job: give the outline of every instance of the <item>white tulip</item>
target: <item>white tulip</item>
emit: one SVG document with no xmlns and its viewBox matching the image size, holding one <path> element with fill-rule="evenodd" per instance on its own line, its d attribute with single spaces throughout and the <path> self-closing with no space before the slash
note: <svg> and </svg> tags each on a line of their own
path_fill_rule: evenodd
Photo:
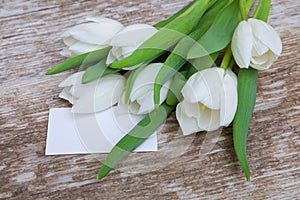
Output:
<svg viewBox="0 0 300 200">
<path fill-rule="evenodd" d="M 281 39 L 273 28 L 268 24 L 263 21 L 256 19 L 251 18 L 247 21 L 242 21 L 238 26 L 235 31 L 233 35 L 232 42 L 232 49 L 233 55 L 237 63 L 240 68 L 247 68 L 250 66 L 256 69 L 261 70 L 270 68 L 273 63 L 280 55 L 282 51 L 282 46 Z"/>
<path fill-rule="evenodd" d="M 118 104 L 119 110 L 129 111 L 129 113 L 140 115 L 145 114 L 152 112 L 155 108 L 154 99 L 154 83 L 157 75 L 164 63 L 152 63 L 144 68 L 138 75 L 133 85 L 129 99 L 128 104 L 125 104 L 124 94 Z M 161 89 L 160 94 L 160 105 L 166 100 L 167 96 L 172 80 L 170 80 L 165 83 Z"/>
<path fill-rule="evenodd" d="M 84 72 L 79 72 L 74 74 L 73 74 L 66 79 L 60 83 L 59 87 L 64 87 L 63 91 L 60 93 L 59 97 L 69 101 L 73 105 L 72 110 L 73 113 L 92 113 L 102 111 L 109 108 L 113 105 L 117 103 L 124 90 L 126 80 L 122 75 L 118 74 L 114 74 L 108 75 L 99 79 L 86 84 L 81 84 L 81 80 Z"/>
<path fill-rule="evenodd" d="M 102 17 L 90 17 L 86 19 L 91 22 L 87 23 L 81 24 L 71 28 L 62 34 L 64 42 L 67 46 L 61 53 L 62 55 L 67 57 L 71 57 L 85 53 L 104 48 L 110 46 L 110 43 L 113 36 L 124 28 L 122 24 L 117 21 L 110 19 Z"/>
<path fill-rule="evenodd" d="M 218 129 L 223 126 L 228 126 L 234 118 L 237 107 L 238 96 L 237 95 L 237 76 L 230 70 L 225 70 L 221 68 L 211 68 L 199 72 L 193 75 L 187 82 L 181 91 L 184 98 L 183 101 L 178 104 L 176 110 L 176 116 L 184 135 L 187 135 L 201 131 L 213 131 Z"/>
<path fill-rule="evenodd" d="M 112 47 L 111 51 L 109 53 L 107 60 L 107 64 L 110 64 L 114 62 L 125 58 L 131 55 L 141 44 L 147 40 L 156 33 L 159 31 L 152 26 L 145 24 L 135 24 L 126 27 L 121 31 L 114 36 L 110 44 Z M 134 70 L 135 67 L 130 68 Z"/>
</svg>

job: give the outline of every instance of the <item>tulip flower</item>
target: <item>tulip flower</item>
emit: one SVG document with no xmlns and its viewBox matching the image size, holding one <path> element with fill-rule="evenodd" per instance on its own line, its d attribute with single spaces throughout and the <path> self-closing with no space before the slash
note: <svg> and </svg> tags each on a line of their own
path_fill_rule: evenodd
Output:
<svg viewBox="0 0 300 200">
<path fill-rule="evenodd" d="M 73 74 L 66 79 L 58 86 L 64 88 L 59 97 L 69 101 L 73 105 L 72 110 L 73 113 L 92 113 L 102 111 L 109 108 L 113 105 L 117 103 L 124 90 L 126 80 L 122 75 L 118 74 L 114 74 L 108 75 L 97 80 L 90 82 L 86 84 L 81 84 L 82 77 L 85 72 L 80 72 Z"/>
<path fill-rule="evenodd" d="M 62 55 L 67 57 L 71 57 L 96 50 L 108 47 L 110 43 L 113 36 L 124 28 L 122 24 L 117 21 L 110 19 L 102 17 L 91 17 L 86 19 L 91 22 L 83 24 L 78 25 L 69 29 L 62 35 L 64 42 L 67 46 L 61 53 Z"/>
<path fill-rule="evenodd" d="M 187 81 L 181 92 L 184 98 L 183 101 L 178 104 L 176 110 L 176 116 L 184 135 L 188 135 L 200 131 L 213 131 L 223 126 L 228 126 L 234 118 L 237 107 L 237 76 L 230 70 L 224 70 L 223 68 L 212 68 L 206 69 L 195 74 Z"/>
<path fill-rule="evenodd" d="M 237 63 L 240 68 L 247 68 L 250 66 L 256 69 L 261 70 L 270 68 L 273 63 L 280 55 L 282 51 L 282 44 L 280 38 L 274 29 L 270 25 L 263 21 L 256 19 L 252 18 L 247 21 L 243 21 L 239 24 L 234 33 L 232 40 L 232 49 L 233 55 Z"/>
<path fill-rule="evenodd" d="M 162 67 L 164 63 L 152 63 L 144 68 L 138 75 L 134 82 L 129 98 L 129 102 L 125 104 L 125 99 L 124 94 L 120 100 L 118 106 L 120 111 L 125 108 L 129 113 L 140 115 L 147 114 L 151 112 L 155 109 L 154 98 L 154 87 L 155 79 L 158 73 Z M 172 80 L 168 80 L 162 87 L 160 94 L 160 100 L 159 104 L 162 104 L 166 100 L 167 96 Z"/>
<path fill-rule="evenodd" d="M 129 56 L 143 43 L 156 33 L 157 33 L 158 30 L 152 26 L 145 24 L 135 24 L 126 27 L 121 31 L 114 36 L 110 44 L 112 47 L 107 59 L 107 64 L 110 64 L 114 62 L 125 58 Z M 133 69 L 135 68 L 131 68 L 129 69 Z"/>
</svg>

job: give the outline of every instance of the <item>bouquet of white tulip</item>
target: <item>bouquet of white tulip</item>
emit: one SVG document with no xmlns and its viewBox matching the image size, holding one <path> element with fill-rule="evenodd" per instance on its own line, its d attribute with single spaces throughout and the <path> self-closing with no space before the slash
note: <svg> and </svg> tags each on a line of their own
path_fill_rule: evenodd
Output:
<svg viewBox="0 0 300 200">
<path fill-rule="evenodd" d="M 73 104 L 72 112 L 77 113 L 87 113 L 100 112 L 116 104 L 118 109 L 139 115 L 144 115 L 144 119 L 115 145 L 98 173 L 98 179 L 105 177 L 114 166 L 147 139 L 160 125 L 175 108 L 177 119 L 184 135 L 188 135 L 201 131 L 212 131 L 229 126 L 233 121 L 233 136 L 235 151 L 248 180 L 250 175 L 246 153 L 246 143 L 249 125 L 256 99 L 257 70 L 268 69 L 281 53 L 282 47 L 280 38 L 271 26 L 266 23 L 269 13 L 271 0 L 260 0 L 257 8 L 252 18 L 248 19 L 249 12 L 255 0 L 195 0 L 168 19 L 160 22 L 152 26 L 144 24 L 136 24 L 125 27 L 119 22 L 105 18 L 87 18 L 91 22 L 75 26 L 63 34 L 65 44 L 69 46 L 63 50 L 62 55 L 73 57 L 49 70 L 47 74 L 55 74 L 81 66 L 83 70 L 70 76 L 59 85 L 64 88 L 59 96 Z M 238 76 L 232 70 L 236 63 L 238 67 Z M 217 58 L 223 62 L 216 63 Z"/>
</svg>

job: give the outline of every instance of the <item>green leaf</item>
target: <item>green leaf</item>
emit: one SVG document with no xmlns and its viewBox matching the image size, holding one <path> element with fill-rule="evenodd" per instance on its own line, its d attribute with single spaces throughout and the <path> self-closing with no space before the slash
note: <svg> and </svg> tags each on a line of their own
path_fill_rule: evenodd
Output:
<svg viewBox="0 0 300 200">
<path fill-rule="evenodd" d="M 218 57 L 219 53 L 213 53 L 213 54 L 196 59 L 192 61 L 191 61 L 188 73 L 187 74 L 187 78 L 191 77 L 194 74 L 200 71 L 211 67 L 215 62 Z"/>
<path fill-rule="evenodd" d="M 213 22 L 217 13 L 227 4 L 226 0 L 216 4 L 206 12 L 200 21 L 195 31 L 193 31 L 189 36 L 185 37 L 178 43 L 173 51 L 167 59 L 164 64 L 162 68 L 159 72 L 156 78 L 154 86 L 154 101 L 155 105 L 159 105 L 160 99 L 160 93 L 161 87 L 177 73 L 184 65 L 187 61 L 187 53 L 192 45 L 207 31 Z"/>
<path fill-rule="evenodd" d="M 197 44 L 192 47 L 188 54 L 188 58 L 191 59 L 197 58 L 214 53 L 223 49 L 229 44 L 232 38 L 233 33 L 238 23 L 238 16 L 239 10 L 238 1 L 234 1 L 229 5 L 222 11 L 218 15 L 215 21 L 211 27 L 200 39 Z"/>
<path fill-rule="evenodd" d="M 181 91 L 185 84 L 187 80 L 186 81 L 185 75 L 186 77 L 186 72 L 181 72 L 176 74 L 173 80 L 167 96 L 166 103 L 167 104 L 171 106 L 176 106 L 176 105 L 183 97 L 181 93 Z"/>
<path fill-rule="evenodd" d="M 146 66 L 147 65 L 141 65 L 141 66 L 134 70 L 133 70 L 129 76 L 129 77 L 126 82 L 125 93 L 125 103 L 128 103 L 129 101 L 131 92 L 135 81 L 139 74 Z"/>
<path fill-rule="evenodd" d="M 254 18 L 262 20 L 266 22 L 267 22 L 270 11 L 271 4 L 271 0 L 260 0 L 259 3 L 259 4 L 253 16 Z"/>
<path fill-rule="evenodd" d="M 48 71 L 47 70 L 46 75 L 51 75 L 59 73 L 75 68 L 79 67 L 82 65 L 86 66 L 94 64 L 98 62 L 102 59 L 107 56 L 109 51 L 110 51 L 111 47 L 106 47 L 108 48 L 105 48 L 91 52 L 79 55 L 75 57 L 69 59 L 59 64 Z"/>
<path fill-rule="evenodd" d="M 179 16 L 183 13 L 194 4 L 195 1 L 192 2 L 180 10 L 172 16 L 169 18 L 158 23 L 152 26 L 155 26 L 153 27 L 160 29 L 158 28 L 162 28 L 168 24 Z"/>
<path fill-rule="evenodd" d="M 256 0 L 247 0 L 246 5 L 246 10 L 249 15 L 249 11 L 250 12 L 252 5 L 253 7 L 253 5 L 255 1 Z"/>
<path fill-rule="evenodd" d="M 248 130 L 251 119 L 255 105 L 256 97 L 256 93 L 258 72 L 257 70 L 250 68 L 248 69 L 240 69 L 238 77 L 238 105 L 237 110 L 233 124 L 233 134 L 234 146 L 236 154 L 241 165 L 244 171 L 246 177 L 248 182 L 250 179 L 250 172 L 247 157 L 246 147 L 247 141 Z M 260 0 L 258 7 L 255 12 L 254 17 L 262 20 L 267 21 L 270 9 L 271 4 L 271 0 Z"/>
<path fill-rule="evenodd" d="M 118 72 L 119 70 L 109 68 L 106 64 L 106 59 L 104 59 L 95 65 L 88 67 L 83 75 L 82 80 L 82 84 L 85 84 L 97 79 L 105 76 L 111 74 Z"/>
<path fill-rule="evenodd" d="M 111 151 L 104 162 L 100 169 L 98 174 L 97 179 L 101 179 L 105 177 L 118 163 L 126 157 L 132 152 L 148 138 L 153 134 L 156 130 L 165 120 L 169 114 L 170 114 L 174 107 L 173 106 L 169 106 L 166 104 L 164 104 L 156 110 L 149 114 L 141 121 L 125 136 L 119 141 Z"/>
<path fill-rule="evenodd" d="M 198 0 L 190 7 L 184 12 L 175 19 L 168 24 L 149 39 L 146 41 L 132 54 L 124 59 L 113 63 L 111 65 L 112 68 L 126 68 L 142 63 L 146 64 L 150 62 L 162 54 L 178 42 L 182 38 L 184 37 L 192 31 L 198 23 L 206 9 L 209 4 L 209 0 Z"/>
<path fill-rule="evenodd" d="M 238 158 L 248 181 L 250 180 L 250 172 L 248 164 L 246 149 L 246 145 L 249 125 L 250 123 L 256 100 L 256 93 L 258 73 L 255 69 L 250 68 L 248 69 L 240 69 L 238 76 L 238 105 L 237 110 L 233 124 L 233 138 L 235 151 Z"/>
</svg>

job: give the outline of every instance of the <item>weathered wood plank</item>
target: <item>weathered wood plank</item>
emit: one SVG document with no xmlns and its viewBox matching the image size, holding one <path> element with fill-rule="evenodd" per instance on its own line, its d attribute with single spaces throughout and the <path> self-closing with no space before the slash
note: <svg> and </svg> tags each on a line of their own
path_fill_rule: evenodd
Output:
<svg viewBox="0 0 300 200">
<path fill-rule="evenodd" d="M 118 1 L 90 1 L 82 0 L 74 2 L 69 0 L 65 1 L 53 0 L 46 1 L 30 0 L 16 0 L 14 1 L 2 1 L 0 7 L 0 29 L 1 33 L 0 74 L 0 160 L 0 198 L 23 199 L 76 199 L 201 199 L 294 199 L 300 196 L 300 106 L 299 102 L 300 92 L 299 48 L 300 42 L 300 2 L 289 0 L 273 0 L 270 22 L 280 33 L 284 46 L 283 55 L 271 70 L 260 72 L 257 103 L 249 134 L 248 149 L 252 178 L 250 183 L 246 182 L 234 153 L 232 143 L 231 128 L 224 129 L 218 142 L 210 153 L 201 160 L 199 153 L 205 135 L 201 133 L 188 137 L 181 136 L 174 115 L 170 116 L 159 136 L 159 153 L 132 154 L 119 168 L 102 181 L 98 181 L 94 178 L 105 155 L 44 156 L 48 113 L 49 108 L 70 106 L 65 102 L 57 97 L 60 90 L 56 85 L 71 72 L 53 76 L 43 76 L 46 70 L 63 60 L 59 53 L 63 46 L 60 36 L 64 30 L 83 21 L 86 16 L 100 15 L 119 20 L 125 24 L 138 23 L 154 23 L 170 15 L 190 1 L 172 0 L 147 1 L 145 0 L 129 1 L 122 0 Z"/>
</svg>

